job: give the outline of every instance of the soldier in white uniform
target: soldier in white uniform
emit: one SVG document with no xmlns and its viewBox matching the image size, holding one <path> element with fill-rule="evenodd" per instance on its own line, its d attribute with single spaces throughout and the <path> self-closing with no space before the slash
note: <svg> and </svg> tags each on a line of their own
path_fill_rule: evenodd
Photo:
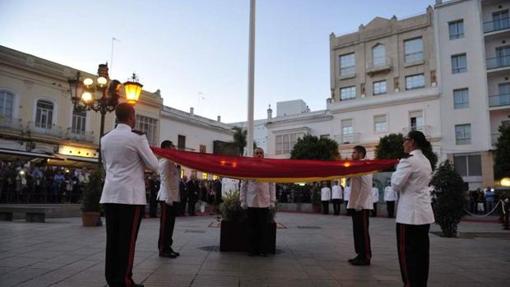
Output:
<svg viewBox="0 0 510 287">
<path fill-rule="evenodd" d="M 379 200 L 379 190 L 376 186 L 374 182 L 372 188 L 372 193 L 373 209 L 371 213 L 372 218 L 373 217 L 377 217 L 377 204 Z"/>
<path fill-rule="evenodd" d="M 391 186 L 391 184 L 387 184 L 389 185 L 385 187 L 384 192 L 384 201 L 386 202 L 386 206 L 387 212 L 388 217 L 392 218 L 394 217 L 394 213 L 395 203 L 397 200 L 397 194 L 393 189 Z"/>
<path fill-rule="evenodd" d="M 322 212 L 324 214 L 329 214 L 329 205 L 331 198 L 331 190 L 328 185 L 328 182 L 324 181 L 325 182 L 322 182 L 321 194 Z"/>
<path fill-rule="evenodd" d="M 247 209 L 248 222 L 249 254 L 251 256 L 259 255 L 264 256 L 270 251 L 266 249 L 269 239 L 266 231 L 269 220 L 269 208 L 274 208 L 276 202 L 275 187 L 274 183 L 261 182 L 257 182 L 253 180 L 242 181 L 240 195 L 241 208 Z M 264 158 L 264 152 L 262 148 L 256 148 L 254 152 L 254 157 L 259 158 Z"/>
<path fill-rule="evenodd" d="M 334 215 L 338 215 L 340 214 L 342 199 L 343 199 L 342 190 L 342 186 L 339 185 L 338 181 L 335 181 L 332 187 L 332 204 L 333 202 Z"/>
<path fill-rule="evenodd" d="M 165 158 L 161 158 L 159 161 L 159 169 L 161 184 L 158 192 L 157 199 L 160 203 L 161 210 L 159 239 L 158 242 L 159 256 L 162 257 L 176 258 L 180 254 L 172 249 L 173 238 L 173 233 L 175 224 L 175 220 L 179 210 L 180 195 L 179 191 L 180 185 L 180 168 L 173 162 Z M 166 140 L 161 143 L 161 148 L 166 149 L 173 149 L 175 147 L 171 141 Z"/>
<path fill-rule="evenodd" d="M 424 149 L 431 149 L 430 143 L 420 131 L 411 131 L 404 139 L 404 151 L 409 154 L 409 158 L 401 159 L 391 179 L 391 185 L 394 190 L 399 193 L 399 202 L 397 212 L 396 225 L 398 254 L 402 279 L 405 286 L 427 286 L 428 273 L 429 269 L 429 232 L 430 224 L 434 222 L 434 216 L 431 204 L 431 198 L 429 186 L 432 175 L 432 170 L 430 161 L 425 157 L 422 151 Z"/>
<path fill-rule="evenodd" d="M 371 251 L 369 231 L 369 212 L 373 209 L 372 194 L 372 182 L 373 178 L 371 174 L 366 175 L 351 177 L 350 181 L 351 189 L 350 199 L 348 203 L 348 209 L 352 209 L 352 214 L 353 230 L 355 250 L 357 256 L 347 261 L 353 265 L 370 265 L 371 257 L 372 256 Z M 366 149 L 361 146 L 354 146 L 352 154 L 352 160 L 363 160 L 366 155 Z"/>
<path fill-rule="evenodd" d="M 158 172 L 158 161 L 150 148 L 146 137 L 143 133 L 132 130 L 135 125 L 135 109 L 126 102 L 118 105 L 115 111 L 118 123 L 117 127 L 101 138 L 101 150 L 106 176 L 100 203 L 103 204 L 106 221 L 107 242 L 106 249 L 105 276 L 109 286 L 144 286 L 134 283 L 132 277 L 132 270 L 137 236 L 146 203 L 144 172 L 145 167 Z"/>
</svg>

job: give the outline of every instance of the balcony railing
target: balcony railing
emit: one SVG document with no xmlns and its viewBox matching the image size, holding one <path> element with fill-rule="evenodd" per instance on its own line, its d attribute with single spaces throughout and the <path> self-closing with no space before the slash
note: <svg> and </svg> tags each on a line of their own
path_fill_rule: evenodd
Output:
<svg viewBox="0 0 510 287">
<path fill-rule="evenodd" d="M 421 131 L 426 137 L 431 137 L 432 135 L 432 126 L 428 125 L 424 125 L 420 126 L 413 126 L 402 129 L 402 133 L 405 135 L 407 135 L 410 131 L 415 130 Z"/>
<path fill-rule="evenodd" d="M 491 136 L 491 142 L 492 146 L 495 146 L 497 143 L 498 139 L 500 135 L 499 131 L 498 133 L 492 133 Z"/>
<path fill-rule="evenodd" d="M 22 119 L 12 119 L 0 117 L 0 128 L 3 129 L 14 130 L 21 131 L 23 128 L 22 123 Z"/>
<path fill-rule="evenodd" d="M 497 95 L 489 96 L 489 107 L 497 107 L 506 106 L 510 105 L 510 94 L 499 94 L 501 95 Z"/>
<path fill-rule="evenodd" d="M 92 131 L 83 131 L 73 130 L 72 128 L 68 128 L 65 134 L 65 138 L 66 138 L 73 141 L 86 142 L 94 142 L 95 139 L 94 134 Z"/>
<path fill-rule="evenodd" d="M 510 29 L 510 19 L 508 16 L 507 18 L 499 19 L 500 20 L 488 21 L 483 23 L 484 32 L 487 33 L 503 30 L 508 29 Z"/>
<path fill-rule="evenodd" d="M 487 58 L 487 69 L 494 69 L 506 67 L 510 67 L 510 55 L 505 55 L 507 56 L 499 56 L 495 57 Z"/>
<path fill-rule="evenodd" d="M 53 125 L 49 127 L 42 127 L 35 124 L 34 122 L 30 121 L 27 125 L 28 131 L 29 129 L 32 134 L 36 134 L 46 136 L 56 137 L 61 138 L 64 136 L 64 132 L 63 128 L 59 126 Z"/>
<path fill-rule="evenodd" d="M 389 57 L 378 57 L 380 58 L 375 58 L 370 62 L 367 63 L 367 73 L 376 73 L 391 70 L 392 64 L 391 58 Z"/>
<path fill-rule="evenodd" d="M 335 140 L 340 144 L 356 144 L 360 142 L 361 133 L 348 133 L 350 134 L 346 134 L 336 135 L 334 136 Z"/>
</svg>

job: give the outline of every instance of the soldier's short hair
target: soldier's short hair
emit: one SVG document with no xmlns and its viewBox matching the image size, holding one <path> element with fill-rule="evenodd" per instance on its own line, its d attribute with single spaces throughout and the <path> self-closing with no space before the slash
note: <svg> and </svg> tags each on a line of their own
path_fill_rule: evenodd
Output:
<svg viewBox="0 0 510 287">
<path fill-rule="evenodd" d="M 366 149 L 362 146 L 358 145 L 353 148 L 353 149 L 357 151 L 358 153 L 362 154 L 363 158 L 366 156 Z"/>
<path fill-rule="evenodd" d="M 118 122 L 126 122 L 131 116 L 135 114 L 135 110 L 133 106 L 127 103 L 122 103 L 118 105 L 117 106 L 115 110 L 115 114 L 117 118 Z"/>
<path fill-rule="evenodd" d="M 174 147 L 174 145 L 172 141 L 168 140 L 164 140 L 161 144 L 161 148 L 169 148 Z"/>
</svg>

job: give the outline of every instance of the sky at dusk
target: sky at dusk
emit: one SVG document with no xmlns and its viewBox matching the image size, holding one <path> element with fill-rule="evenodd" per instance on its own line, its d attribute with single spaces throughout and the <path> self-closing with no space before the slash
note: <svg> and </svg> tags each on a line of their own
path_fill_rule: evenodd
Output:
<svg viewBox="0 0 510 287">
<path fill-rule="evenodd" d="M 160 89 L 165 105 L 187 111 L 194 106 L 196 114 L 215 119 L 220 114 L 224 122 L 245 121 L 247 116 L 248 45 L 249 0 L 196 0 L 136 1 L 0 0 L 0 45 L 95 74 L 99 63 L 109 62 L 111 66 L 110 77 L 125 81 L 133 71 L 138 74 L 145 90 L 152 92 Z M 399 19 L 424 13 L 427 6 L 433 4 L 434 0 L 257 0 L 255 84 L 255 119 L 265 118 L 268 104 L 275 108 L 277 101 L 303 99 L 312 110 L 324 109 L 330 90 L 329 34 L 333 32 L 338 35 L 357 31 L 359 25 L 367 23 L 376 16 L 388 18 L 396 15 Z M 114 44 L 112 61 L 112 37 L 118 39 Z"/>
</svg>

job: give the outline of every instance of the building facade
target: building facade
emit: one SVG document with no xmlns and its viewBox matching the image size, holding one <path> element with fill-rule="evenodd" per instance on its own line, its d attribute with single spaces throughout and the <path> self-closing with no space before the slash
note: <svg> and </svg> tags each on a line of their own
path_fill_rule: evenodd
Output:
<svg viewBox="0 0 510 287">
<path fill-rule="evenodd" d="M 80 112 L 74 111 L 70 96 L 69 79 L 75 78 L 78 70 L 5 47 L 0 46 L 0 159 L 7 160 L 22 158 L 28 160 L 39 158 L 47 159 L 50 164 L 79 166 L 97 164 L 100 122 L 100 114 L 92 111 Z M 231 141 L 233 133 L 228 125 L 196 115 L 164 106 L 159 90 L 153 93 L 143 90 L 136 107 L 136 129 L 145 132 L 149 143 L 154 146 L 158 146 L 162 140 L 169 139 L 182 149 L 205 152 L 213 152 L 212 145 L 215 140 Z M 115 127 L 115 113 L 107 113 L 105 120 L 105 133 Z M 93 78 L 97 76 L 83 71 L 78 71 L 84 76 Z M 179 145 L 183 137 L 183 146 Z"/>
</svg>

